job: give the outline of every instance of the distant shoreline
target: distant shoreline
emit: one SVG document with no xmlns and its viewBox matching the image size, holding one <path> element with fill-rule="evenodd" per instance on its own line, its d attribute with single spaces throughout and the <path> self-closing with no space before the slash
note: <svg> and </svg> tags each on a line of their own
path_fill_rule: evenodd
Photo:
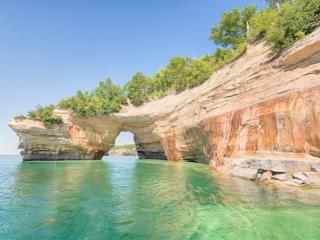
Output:
<svg viewBox="0 0 320 240">
<path fill-rule="evenodd" d="M 130 144 L 126 145 L 120 145 L 116 146 L 109 151 L 106 155 L 111 156 L 137 156 L 137 152 L 136 149 L 135 144 Z"/>
</svg>

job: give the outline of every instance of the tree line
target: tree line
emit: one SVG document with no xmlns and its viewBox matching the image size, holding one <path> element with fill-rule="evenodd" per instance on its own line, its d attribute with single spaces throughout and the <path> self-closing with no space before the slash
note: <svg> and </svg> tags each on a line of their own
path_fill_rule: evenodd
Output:
<svg viewBox="0 0 320 240">
<path fill-rule="evenodd" d="M 272 45 L 274 54 L 278 54 L 289 47 L 296 41 L 302 38 L 313 31 L 316 27 L 320 25 L 320 0 L 267 0 L 269 7 L 258 12 L 256 6 L 249 6 L 242 10 L 236 7 L 229 12 L 225 12 L 221 18 L 220 23 L 211 29 L 211 33 L 209 37 L 219 47 L 214 54 L 208 55 L 198 59 L 193 59 L 185 57 L 176 57 L 172 58 L 167 66 L 161 69 L 153 76 L 146 76 L 140 72 L 136 73 L 126 85 L 127 96 L 133 105 L 138 106 L 151 99 L 155 96 L 164 96 L 168 91 L 178 92 L 201 84 L 208 79 L 213 72 L 238 57 L 246 51 L 247 42 L 262 36 Z"/>
<path fill-rule="evenodd" d="M 263 36 L 273 47 L 273 52 L 276 56 L 289 47 L 295 42 L 303 38 L 320 25 L 320 0 L 266 0 L 269 6 L 263 10 L 257 11 L 256 6 L 249 6 L 241 10 L 236 7 L 230 11 L 223 14 L 218 25 L 213 27 L 210 34 L 209 39 L 215 43 L 218 47 L 215 53 L 204 56 L 200 58 L 194 59 L 188 57 L 180 56 L 172 58 L 166 67 L 162 68 L 152 76 L 147 76 L 138 71 L 122 89 L 119 85 L 114 85 L 110 79 L 99 83 L 99 87 L 90 92 L 77 91 L 77 95 L 63 99 L 56 105 L 51 105 L 48 107 L 39 107 L 27 115 L 30 117 L 42 120 L 47 124 L 56 123 L 60 121 L 52 112 L 55 107 L 65 109 L 70 109 L 76 114 L 83 117 L 96 116 L 105 116 L 120 110 L 122 105 L 127 103 L 127 98 L 134 106 L 139 106 L 148 101 L 165 95 L 171 92 L 180 92 L 184 90 L 201 84 L 209 78 L 213 72 L 237 58 L 246 51 L 247 43 Z"/>
</svg>

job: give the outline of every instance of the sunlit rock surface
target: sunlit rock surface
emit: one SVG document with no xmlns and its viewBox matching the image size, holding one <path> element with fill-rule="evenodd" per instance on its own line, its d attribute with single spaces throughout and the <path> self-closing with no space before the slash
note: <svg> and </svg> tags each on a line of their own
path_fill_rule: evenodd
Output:
<svg viewBox="0 0 320 240">
<path fill-rule="evenodd" d="M 139 158 L 152 158 L 174 160 L 187 160 L 205 163 L 221 171 L 237 176 L 265 181 L 280 181 L 295 185 L 309 184 L 319 186 L 320 153 L 320 28 L 313 33 L 274 60 L 271 55 L 270 47 L 262 40 L 250 45 L 246 53 L 240 58 L 214 73 L 209 80 L 200 86 L 147 103 L 140 107 L 124 106 L 121 112 L 112 116 L 83 119 L 73 115 L 66 111 L 56 110 L 55 113 L 63 117 L 64 124 L 47 129 L 41 122 L 21 117 L 13 118 L 8 125 L 20 136 L 19 148 L 23 149 L 22 155 L 25 160 L 46 159 L 99 159 L 113 147 L 115 139 L 121 131 L 131 131 L 134 135 Z M 278 176 L 287 172 L 290 177 Z"/>
</svg>

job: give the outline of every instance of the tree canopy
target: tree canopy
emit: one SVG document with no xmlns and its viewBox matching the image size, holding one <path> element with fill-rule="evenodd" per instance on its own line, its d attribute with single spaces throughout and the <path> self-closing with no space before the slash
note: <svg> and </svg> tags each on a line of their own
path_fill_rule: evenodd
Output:
<svg viewBox="0 0 320 240">
<path fill-rule="evenodd" d="M 114 85 L 110 79 L 100 82 L 97 88 L 90 92 L 86 92 L 78 91 L 76 95 L 74 96 L 63 99 L 59 102 L 58 107 L 65 109 L 69 109 L 80 116 L 84 117 L 95 116 L 106 116 L 112 113 L 117 112 L 121 109 L 121 105 L 126 103 L 126 97 L 123 91 L 119 85 Z"/>
<path fill-rule="evenodd" d="M 270 5 L 265 9 L 257 11 L 256 6 L 249 6 L 241 10 L 235 7 L 230 11 L 223 14 L 219 24 L 211 29 L 210 38 L 218 47 L 214 53 L 198 58 L 190 58 L 181 56 L 173 57 L 169 62 L 167 66 L 162 68 L 152 76 L 146 76 L 141 72 L 137 72 L 126 85 L 123 89 L 118 85 L 114 85 L 110 79 L 99 83 L 98 87 L 91 91 L 82 92 L 78 91 L 75 96 L 70 97 L 63 99 L 56 105 L 51 105 L 47 107 L 40 106 L 35 110 L 28 113 L 29 117 L 41 120 L 47 125 L 61 123 L 62 119 L 52 113 L 53 109 L 58 108 L 68 109 L 72 111 L 76 114 L 83 117 L 98 116 L 106 116 L 116 112 L 120 111 L 122 105 L 127 103 L 127 97 L 133 105 L 138 106 L 155 97 L 160 97 L 170 92 L 179 92 L 198 85 L 209 79 L 212 72 L 222 67 L 226 64 L 234 60 L 246 51 L 247 41 L 251 41 L 262 36 L 273 46 L 273 50 L 275 54 L 279 54 L 290 46 L 295 42 L 311 32 L 320 25 L 320 0 L 265 0 Z"/>
<path fill-rule="evenodd" d="M 250 6 L 241 11 L 237 8 L 233 8 L 232 11 L 224 13 L 218 26 L 212 28 L 210 38 L 213 41 L 218 45 L 223 47 L 227 47 L 231 46 L 234 49 L 240 44 L 245 41 L 249 31 L 250 27 L 250 20 L 254 15 L 256 11 L 256 6 Z"/>
<path fill-rule="evenodd" d="M 271 1 L 281 4 L 278 9 L 270 7 L 257 13 L 252 19 L 253 31 L 251 35 L 252 39 L 262 32 L 264 32 L 266 36 L 266 40 L 272 44 L 275 53 L 280 53 L 292 45 L 296 41 L 311 33 L 314 29 L 320 25 L 320 0 L 297 0 L 293 1 Z"/>
<path fill-rule="evenodd" d="M 40 105 L 36 107 L 37 108 L 33 111 L 31 111 L 26 115 L 29 117 L 34 119 L 43 121 L 43 122 L 47 127 L 55 124 L 61 124 L 62 122 L 62 118 L 54 114 L 53 111 L 54 110 L 56 106 L 55 105 L 51 105 L 44 107 Z"/>
<path fill-rule="evenodd" d="M 130 100 L 133 105 L 138 106 L 142 104 L 147 96 L 149 91 L 150 91 L 150 87 L 149 85 L 148 78 L 140 72 L 137 72 L 132 78 L 126 85 L 125 88 L 127 92 L 127 96 Z"/>
<path fill-rule="evenodd" d="M 118 85 L 113 85 L 111 79 L 106 79 L 108 80 L 100 82 L 98 87 L 96 87 L 92 92 L 86 92 L 78 91 L 75 96 L 70 97 L 62 99 L 57 105 L 50 105 L 46 107 L 38 106 L 36 110 L 28 112 L 28 117 L 35 119 L 41 120 L 48 126 L 62 123 L 62 119 L 58 116 L 53 113 L 53 109 L 57 108 L 69 110 L 81 117 L 106 116 L 112 114 L 110 113 L 118 112 L 123 104 L 126 104 L 126 97 L 122 88 Z"/>
<path fill-rule="evenodd" d="M 291 3 L 295 0 L 265 0 L 269 5 L 273 7 L 277 7 L 280 8 L 280 5 L 286 2 L 290 2 Z"/>
</svg>

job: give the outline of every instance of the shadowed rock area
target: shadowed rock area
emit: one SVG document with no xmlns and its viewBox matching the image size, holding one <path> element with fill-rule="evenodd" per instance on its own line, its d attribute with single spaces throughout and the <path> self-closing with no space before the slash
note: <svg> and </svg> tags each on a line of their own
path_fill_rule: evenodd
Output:
<svg viewBox="0 0 320 240">
<path fill-rule="evenodd" d="M 121 131 L 131 131 L 134 135 L 137 152 L 140 158 L 196 161 L 207 164 L 214 168 L 232 175 L 261 181 L 282 182 L 293 185 L 320 185 L 320 28 L 312 34 L 297 43 L 276 59 L 272 59 L 270 47 L 262 40 L 249 45 L 247 51 L 242 57 L 212 74 L 210 79 L 200 86 L 147 103 L 140 107 L 124 106 L 121 112 L 107 117 L 80 118 L 67 111 L 55 110 L 55 114 L 60 115 L 63 120 L 63 124 L 46 128 L 42 122 L 24 117 L 16 117 L 8 123 L 20 138 L 19 148 L 24 149 L 21 153 L 24 160 L 99 159 L 113 147 L 116 138 Z"/>
</svg>

